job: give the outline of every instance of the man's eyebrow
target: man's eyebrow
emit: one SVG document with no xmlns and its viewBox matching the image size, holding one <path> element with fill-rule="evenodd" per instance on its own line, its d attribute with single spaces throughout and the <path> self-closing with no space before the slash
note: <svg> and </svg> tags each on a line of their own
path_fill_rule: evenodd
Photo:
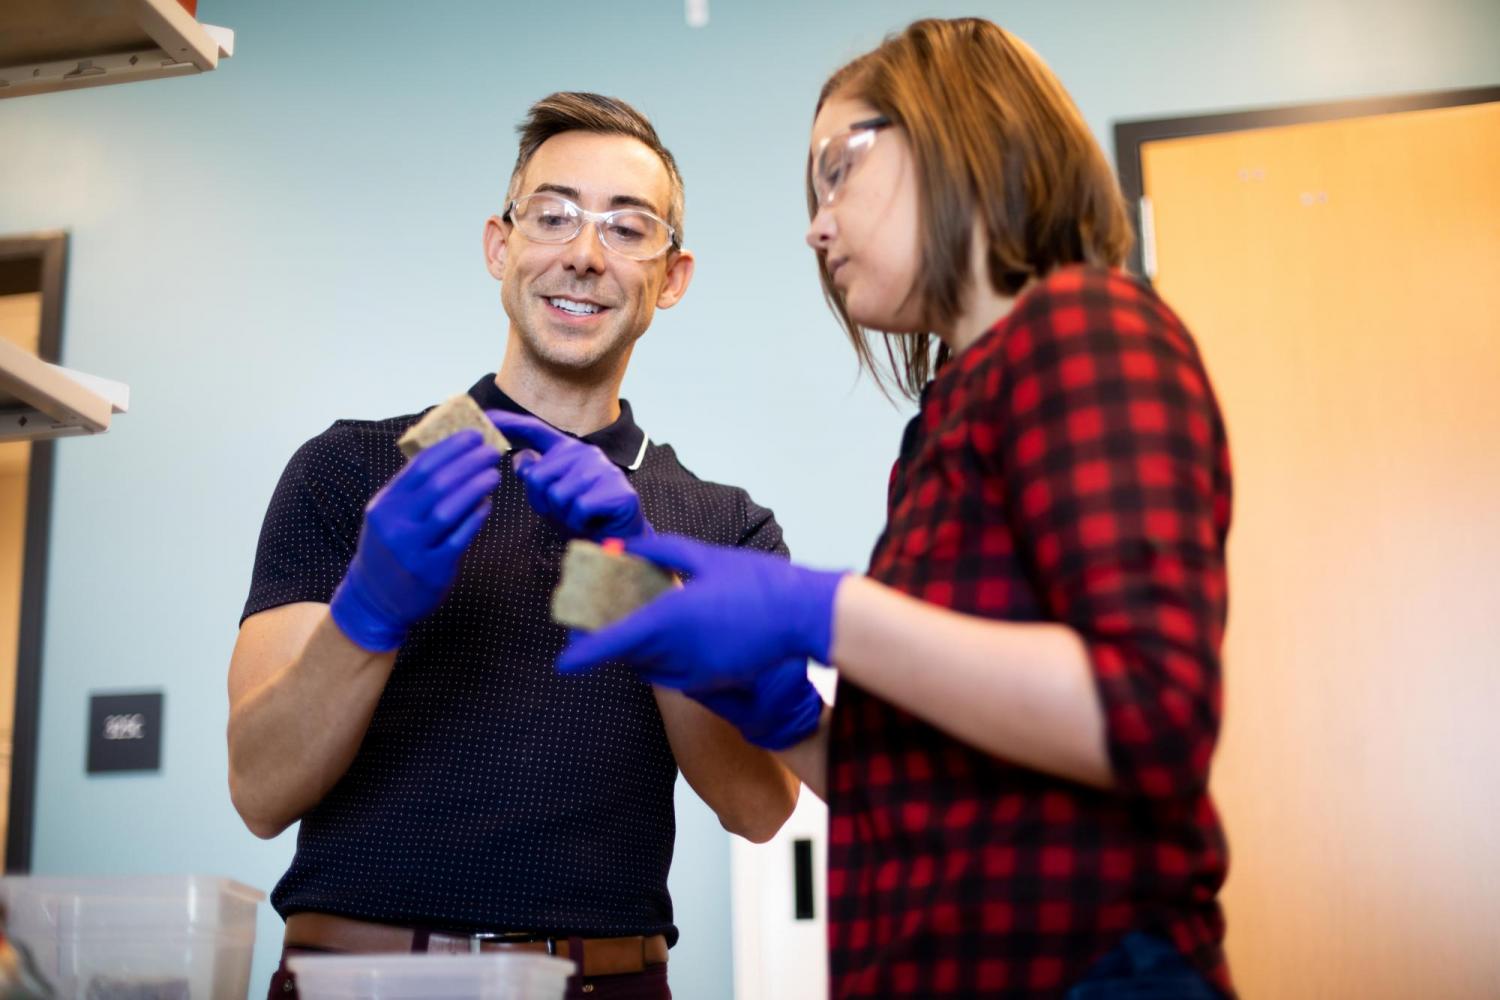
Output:
<svg viewBox="0 0 1500 1000">
<path fill-rule="evenodd" d="M 653 203 L 646 199 L 632 195 L 616 194 L 611 197 L 609 202 L 610 208 L 640 208 L 659 216 L 661 213 Z M 577 189 L 570 186 L 550 183 L 541 183 L 532 192 L 539 193 L 545 192 L 558 194 L 576 201 L 581 198 L 581 192 Z"/>
</svg>

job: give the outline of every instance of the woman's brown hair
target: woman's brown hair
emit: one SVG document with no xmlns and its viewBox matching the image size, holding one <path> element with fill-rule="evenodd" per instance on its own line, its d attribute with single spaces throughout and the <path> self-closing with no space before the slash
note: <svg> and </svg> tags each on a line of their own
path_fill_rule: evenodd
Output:
<svg viewBox="0 0 1500 1000">
<path fill-rule="evenodd" d="M 862 99 L 905 131 L 917 169 L 922 261 L 915 287 L 910 290 L 932 327 L 949 324 L 958 316 L 969 280 L 974 219 L 981 219 L 988 245 L 987 273 L 995 291 L 1011 296 L 1060 265 L 1083 263 L 1119 267 L 1133 239 L 1122 196 L 1105 158 L 1071 98 L 1049 68 L 1029 46 L 990 21 L 921 19 L 833 73 L 823 88 L 816 111 L 833 97 Z M 885 334 L 885 349 L 896 389 L 913 399 L 947 360 L 949 350 L 931 334 Z M 819 270 L 825 297 L 847 331 L 862 363 L 885 389 L 887 382 L 874 359 L 867 331 L 852 320 L 828 276 L 825 256 L 819 253 Z M 808 198 L 810 215 L 820 207 L 811 185 L 812 159 L 808 163 Z"/>
</svg>

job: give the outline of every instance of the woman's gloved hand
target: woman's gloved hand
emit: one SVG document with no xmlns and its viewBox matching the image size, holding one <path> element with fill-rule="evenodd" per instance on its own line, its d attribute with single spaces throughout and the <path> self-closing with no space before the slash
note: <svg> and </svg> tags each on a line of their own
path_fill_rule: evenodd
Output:
<svg viewBox="0 0 1500 1000">
<path fill-rule="evenodd" d="M 487 495 L 500 483 L 499 452 L 484 444 L 477 431 L 461 431 L 424 450 L 408 463 L 367 505 L 356 552 L 329 605 L 334 622 L 354 643 L 371 652 L 386 652 L 399 648 L 410 628 L 437 608 L 455 581 L 460 559 L 481 528 L 492 506 Z"/>
<path fill-rule="evenodd" d="M 497 428 L 508 438 L 526 448 L 516 453 L 512 462 L 534 510 L 570 535 L 596 540 L 610 537 L 629 539 L 654 533 L 641 512 L 639 498 L 622 471 L 597 447 L 566 434 L 535 417 L 493 410 L 486 412 Z"/>
<path fill-rule="evenodd" d="M 747 742 L 768 750 L 783 750 L 800 742 L 813 734 L 820 723 L 824 702 L 808 678 L 806 659 L 791 659 L 759 671 L 747 687 L 697 693 L 689 690 L 687 694 L 735 726 Z"/>
<path fill-rule="evenodd" d="M 764 552 L 710 545 L 679 536 L 663 535 L 626 541 L 627 551 L 689 576 L 685 586 L 659 597 L 628 617 L 594 633 L 576 637 L 559 657 L 558 669 L 565 673 L 586 672 L 614 659 L 626 662 L 646 681 L 699 695 L 731 689 L 750 690 L 760 672 L 792 660 L 816 659 L 827 664 L 831 653 L 834 598 L 843 573 L 810 570 Z"/>
</svg>

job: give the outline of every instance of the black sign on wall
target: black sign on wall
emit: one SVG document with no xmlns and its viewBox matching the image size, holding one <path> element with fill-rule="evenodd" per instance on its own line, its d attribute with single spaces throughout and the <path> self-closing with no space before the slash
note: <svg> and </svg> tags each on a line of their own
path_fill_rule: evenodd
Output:
<svg viewBox="0 0 1500 1000">
<path fill-rule="evenodd" d="M 160 769 L 161 728 L 163 719 L 163 692 L 126 694 L 91 695 L 87 761 L 87 773 L 130 771 L 156 771 Z"/>
</svg>

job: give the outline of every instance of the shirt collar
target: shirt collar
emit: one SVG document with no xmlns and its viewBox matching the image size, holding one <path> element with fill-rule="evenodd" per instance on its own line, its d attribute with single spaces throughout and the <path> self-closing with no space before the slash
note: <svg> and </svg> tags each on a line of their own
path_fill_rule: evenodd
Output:
<svg viewBox="0 0 1500 1000">
<path fill-rule="evenodd" d="M 614 422 L 592 433 L 582 436 L 581 440 L 599 447 L 614 464 L 633 471 L 639 467 L 647 451 L 648 438 L 644 431 L 635 424 L 630 403 L 622 398 L 619 402 L 620 415 Z M 494 372 L 480 378 L 469 390 L 469 394 L 482 409 L 497 409 L 534 417 L 527 409 L 512 399 L 499 388 Z"/>
</svg>

